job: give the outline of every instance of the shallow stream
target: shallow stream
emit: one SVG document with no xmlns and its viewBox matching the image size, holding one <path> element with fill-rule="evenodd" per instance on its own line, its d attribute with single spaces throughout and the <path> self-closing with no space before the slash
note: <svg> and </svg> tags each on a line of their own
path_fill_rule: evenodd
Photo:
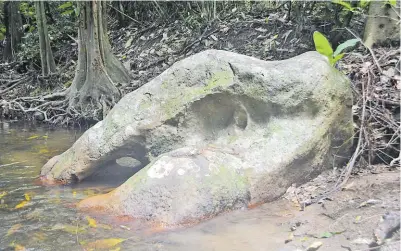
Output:
<svg viewBox="0 0 401 251">
<path fill-rule="evenodd" d="M 146 250 L 277 250 L 283 243 L 283 239 L 288 233 L 288 228 L 281 223 L 288 221 L 292 209 L 287 209 L 281 205 L 272 205 L 252 210 L 232 212 L 220 216 L 195 226 L 171 230 L 164 230 L 141 226 L 130 220 L 95 216 L 78 212 L 75 207 L 76 203 L 89 196 L 110 191 L 112 187 L 102 184 L 92 183 L 88 184 L 84 182 L 77 186 L 60 186 L 46 187 L 39 184 L 38 179 L 41 167 L 49 158 L 60 153 L 69 148 L 83 131 L 61 129 L 51 130 L 46 128 L 23 124 L 4 122 L 0 122 L 0 250 Z"/>
</svg>

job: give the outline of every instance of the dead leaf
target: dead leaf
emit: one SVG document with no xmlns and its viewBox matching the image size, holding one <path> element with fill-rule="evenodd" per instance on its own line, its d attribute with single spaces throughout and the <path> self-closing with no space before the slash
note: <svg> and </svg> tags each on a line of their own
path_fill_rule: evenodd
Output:
<svg viewBox="0 0 401 251">
<path fill-rule="evenodd" d="M 285 241 L 285 244 L 290 242 L 294 239 L 294 235 L 291 231 L 288 237 Z"/>
<path fill-rule="evenodd" d="M 87 218 L 89 227 L 91 227 L 96 228 L 97 226 L 96 220 L 88 216 L 85 218 Z"/>
<path fill-rule="evenodd" d="M 26 251 L 26 248 L 23 246 L 18 244 L 14 244 L 14 250 L 17 251 Z"/>
<path fill-rule="evenodd" d="M 307 241 L 309 238 L 305 236 L 299 239 L 301 240 L 299 241 L 303 242 Z"/>
<path fill-rule="evenodd" d="M 263 33 L 267 32 L 267 30 L 262 28 L 256 28 L 255 30 Z"/>
<path fill-rule="evenodd" d="M 125 241 L 125 239 L 117 238 L 111 238 L 107 239 L 102 239 L 87 243 L 88 244 L 83 244 L 85 250 L 87 250 L 108 249 L 112 248 L 121 243 L 124 241 Z"/>
<path fill-rule="evenodd" d="M 23 246 L 15 243 L 15 241 L 13 241 L 9 246 L 14 248 L 15 251 L 26 251 L 26 248 Z"/>
<path fill-rule="evenodd" d="M 30 201 L 31 199 L 31 198 L 29 194 L 30 193 L 25 193 L 24 196 L 26 201 Z"/>
<path fill-rule="evenodd" d="M 97 224 L 98 229 L 99 228 L 102 228 L 107 230 L 111 230 L 112 228 L 112 226 L 105 224 Z"/>
<path fill-rule="evenodd" d="M 5 236 L 9 236 L 15 233 L 22 225 L 23 224 L 17 224 L 13 225 L 7 232 L 7 235 Z"/>
<path fill-rule="evenodd" d="M 36 232 L 33 234 L 33 238 L 38 241 L 42 241 L 46 240 L 47 237 L 46 236 L 43 232 Z"/>
<path fill-rule="evenodd" d="M 39 135 L 34 135 L 30 137 L 29 136 L 28 140 L 39 138 Z"/>
<path fill-rule="evenodd" d="M 49 150 L 47 148 L 44 148 L 40 149 L 38 153 L 40 154 L 44 154 L 49 153 Z"/>
<path fill-rule="evenodd" d="M 362 202 L 357 208 L 365 207 L 365 206 L 377 204 L 381 202 L 380 200 L 373 199 L 369 199 L 369 200 Z"/>
<path fill-rule="evenodd" d="M 28 202 L 28 201 L 25 200 L 19 203 L 19 204 L 15 206 L 15 209 L 19 209 L 25 207 Z"/>
<path fill-rule="evenodd" d="M 124 47 L 125 48 L 126 48 L 130 47 L 132 43 L 134 38 L 132 37 L 130 37 L 127 41 Z"/>
<path fill-rule="evenodd" d="M 0 193 L 0 199 L 7 195 L 8 193 L 5 191 L 1 192 Z"/>
<path fill-rule="evenodd" d="M 356 216 L 355 221 L 355 223 L 357 223 L 361 220 L 361 216 Z"/>
</svg>

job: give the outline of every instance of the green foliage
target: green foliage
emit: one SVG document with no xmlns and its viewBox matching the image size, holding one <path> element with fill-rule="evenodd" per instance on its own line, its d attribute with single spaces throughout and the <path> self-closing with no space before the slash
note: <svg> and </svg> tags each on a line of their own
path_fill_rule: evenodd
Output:
<svg viewBox="0 0 401 251">
<path fill-rule="evenodd" d="M 66 16 L 68 16 L 74 13 L 77 17 L 79 13 L 79 11 L 74 5 L 72 1 L 69 1 L 64 3 L 59 6 L 58 7 L 59 10 L 62 10 L 61 15 Z"/>
<path fill-rule="evenodd" d="M 370 1 L 371 0 L 360 0 L 359 2 L 359 6 L 362 8 L 364 8 L 368 6 Z"/>
<path fill-rule="evenodd" d="M 321 54 L 324 55 L 330 59 L 331 58 L 333 54 L 333 50 L 331 45 L 327 39 L 324 35 L 317 31 L 315 31 L 313 35 L 316 51 L 317 51 Z"/>
<path fill-rule="evenodd" d="M 33 32 L 36 28 L 36 15 L 35 8 L 33 4 L 28 2 L 20 2 L 19 9 L 20 13 L 26 18 L 27 21 L 28 22 L 23 25 L 23 29 L 28 31 L 29 33 Z"/>
<path fill-rule="evenodd" d="M 70 6 L 71 8 L 73 4 L 71 3 L 73 2 L 68 1 L 70 2 L 66 2 L 60 5 L 58 8 L 59 9 L 63 10 L 69 8 Z"/>
<path fill-rule="evenodd" d="M 388 0 L 388 2 L 391 6 L 396 7 L 397 0 Z"/>
<path fill-rule="evenodd" d="M 19 6 L 20 13 L 26 17 L 33 19 L 35 19 L 35 10 L 34 6 L 30 4 L 27 2 L 21 2 Z"/>
<path fill-rule="evenodd" d="M 355 46 L 360 40 L 358 39 L 351 39 L 349 40 L 348 40 L 338 46 L 334 52 L 333 56 L 335 57 L 341 53 L 344 49 Z"/>
<path fill-rule="evenodd" d="M 342 53 L 345 49 L 355 46 L 360 40 L 358 39 L 351 39 L 346 41 L 338 46 L 334 52 L 331 45 L 327 39 L 324 35 L 317 31 L 315 31 L 313 35 L 314 42 L 316 50 L 317 51 L 328 58 L 331 65 L 335 65 L 337 61 L 338 61 L 343 58 L 343 56 L 346 54 Z"/>
<path fill-rule="evenodd" d="M 0 40 L 3 40 L 5 37 L 6 29 L 4 25 L 5 24 L 0 23 Z"/>
<path fill-rule="evenodd" d="M 346 9 L 350 11 L 354 11 L 355 10 L 351 5 L 350 3 L 342 0 L 333 0 L 332 2 L 343 6 Z"/>
</svg>

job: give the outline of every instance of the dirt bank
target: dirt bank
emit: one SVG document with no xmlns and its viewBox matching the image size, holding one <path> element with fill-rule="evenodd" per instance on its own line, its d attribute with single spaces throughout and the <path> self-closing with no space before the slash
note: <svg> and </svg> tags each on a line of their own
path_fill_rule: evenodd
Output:
<svg viewBox="0 0 401 251">
<path fill-rule="evenodd" d="M 136 244 L 139 250 L 151 243 L 155 250 L 169 250 L 173 246 L 175 250 L 276 250 L 285 251 L 308 250 L 317 250 L 309 247 L 313 244 L 322 244 L 318 250 L 330 251 L 365 250 L 399 250 L 399 215 L 400 205 L 399 170 L 391 170 L 376 166 L 372 171 L 359 173 L 351 177 L 350 181 L 347 187 L 321 203 L 308 206 L 301 212 L 298 200 L 309 198 L 318 194 L 336 181 L 336 176 L 332 171 L 324 173 L 312 181 L 302 185 L 300 189 L 290 189 L 284 198 L 275 202 L 263 205 L 251 210 L 231 212 L 190 228 L 173 231 L 168 231 L 153 235 Z M 377 249 L 373 249 L 373 245 L 382 245 Z"/>
</svg>

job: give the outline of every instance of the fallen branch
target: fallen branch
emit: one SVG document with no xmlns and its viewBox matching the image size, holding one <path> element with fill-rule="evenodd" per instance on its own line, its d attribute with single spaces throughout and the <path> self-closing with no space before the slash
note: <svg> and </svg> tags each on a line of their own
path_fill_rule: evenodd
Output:
<svg viewBox="0 0 401 251">
<path fill-rule="evenodd" d="M 205 34 L 207 31 L 208 27 L 207 27 L 201 36 L 193 42 L 188 45 L 183 49 L 181 51 L 180 50 L 178 54 L 186 53 L 188 50 L 190 48 L 196 44 L 201 42 L 203 39 L 207 38 L 211 35 L 219 31 L 220 30 L 216 29 L 206 35 Z"/>
<path fill-rule="evenodd" d="M 12 81 L 14 82 L 14 84 L 2 90 L 0 90 L 0 95 L 1 95 L 13 89 L 20 84 L 27 80 L 30 77 L 26 77 L 16 80 L 16 82 Z"/>
</svg>

